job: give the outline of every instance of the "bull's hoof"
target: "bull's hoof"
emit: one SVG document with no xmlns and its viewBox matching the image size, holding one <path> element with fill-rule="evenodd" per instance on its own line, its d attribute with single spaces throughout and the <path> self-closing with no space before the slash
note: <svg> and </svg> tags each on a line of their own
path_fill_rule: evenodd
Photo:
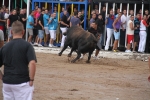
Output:
<svg viewBox="0 0 150 100">
<path fill-rule="evenodd" d="M 75 63 L 74 59 L 73 61 L 72 59 L 71 63 Z"/>
<path fill-rule="evenodd" d="M 68 57 L 71 57 L 71 54 L 68 54 Z"/>
<path fill-rule="evenodd" d="M 87 59 L 86 63 L 90 63 L 89 59 L 88 61 Z"/>
<path fill-rule="evenodd" d="M 61 56 L 63 54 L 59 53 L 58 56 Z"/>
</svg>

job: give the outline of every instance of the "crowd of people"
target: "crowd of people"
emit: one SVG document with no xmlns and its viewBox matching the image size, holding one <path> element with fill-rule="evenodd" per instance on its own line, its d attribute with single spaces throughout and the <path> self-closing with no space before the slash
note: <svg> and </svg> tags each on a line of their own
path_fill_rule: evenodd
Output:
<svg viewBox="0 0 150 100">
<path fill-rule="evenodd" d="M 44 8 L 45 7 L 40 8 L 37 6 L 35 6 L 35 10 L 31 11 L 29 16 L 26 16 L 26 9 L 20 9 L 20 12 L 15 9 L 13 9 L 9 15 L 9 10 L 4 5 L 0 10 L 0 29 L 0 33 L 4 32 L 4 36 L 0 35 L 0 36 L 6 38 L 4 39 L 8 42 L 12 39 L 11 30 L 11 26 L 14 21 L 21 21 L 24 26 L 24 29 L 29 36 L 28 37 L 28 42 L 29 42 L 33 45 L 38 46 L 42 46 L 54 47 L 54 45 L 53 45 L 56 40 L 56 38 L 59 38 L 61 45 L 61 47 L 63 47 L 66 37 L 62 34 L 66 32 L 68 28 L 73 26 L 76 25 L 83 28 L 84 26 L 84 10 L 78 11 L 77 12 L 77 8 L 73 8 L 73 14 L 68 11 L 70 9 L 66 9 L 63 7 L 61 8 L 61 12 L 59 15 L 57 10 L 57 6 L 54 7 L 54 11 L 48 10 Z M 147 53 L 149 48 L 148 39 L 148 30 L 150 20 L 149 15 L 149 11 L 145 9 L 145 13 L 142 17 L 141 10 L 134 16 L 134 10 L 130 10 L 129 15 L 125 9 L 121 13 L 119 7 L 116 12 L 111 9 L 109 9 L 109 15 L 108 13 L 106 17 L 105 15 L 106 11 L 106 7 L 104 6 L 103 6 L 101 11 L 98 10 L 98 5 L 95 5 L 95 9 L 91 11 L 91 18 L 86 20 L 87 26 L 86 24 L 86 29 L 93 34 L 98 33 L 100 34 L 100 38 L 98 42 L 99 51 L 104 45 L 104 50 L 109 50 L 110 44 L 111 39 L 114 37 L 113 46 L 112 50 L 115 52 L 119 51 L 118 48 L 118 44 L 119 42 L 120 46 L 126 47 L 126 51 L 124 52 L 131 52 L 131 48 L 133 47 L 132 52 L 138 52 L 143 53 L 146 51 Z M 104 35 L 105 24 L 106 26 L 106 31 L 107 35 L 106 40 L 106 44 L 103 42 L 105 42 Z M 56 34 L 59 27 L 60 29 L 60 33 L 59 37 L 55 37 L 57 36 Z M 42 45 L 43 38 L 45 42 L 44 45 Z M 136 49 L 138 45 L 138 50 L 136 50 Z M 25 34 L 23 38 L 25 39 Z M 126 46 L 126 42 L 127 40 L 127 44 Z M 59 17 L 57 16 L 60 15 Z M 57 19 L 60 18 L 59 20 Z M 45 40 L 44 38 L 45 35 Z"/>
</svg>

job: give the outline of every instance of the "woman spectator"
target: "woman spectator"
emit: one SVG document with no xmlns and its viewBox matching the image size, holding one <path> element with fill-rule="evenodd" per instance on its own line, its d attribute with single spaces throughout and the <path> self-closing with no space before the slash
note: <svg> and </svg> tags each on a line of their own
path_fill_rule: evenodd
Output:
<svg viewBox="0 0 150 100">
<path fill-rule="evenodd" d="M 113 23 L 114 32 L 115 42 L 114 40 L 113 51 L 115 52 L 119 50 L 117 50 L 118 44 L 118 42 L 120 38 L 120 30 L 119 32 L 121 24 L 121 18 L 122 14 L 121 11 L 118 15 L 118 16 Z"/>
</svg>

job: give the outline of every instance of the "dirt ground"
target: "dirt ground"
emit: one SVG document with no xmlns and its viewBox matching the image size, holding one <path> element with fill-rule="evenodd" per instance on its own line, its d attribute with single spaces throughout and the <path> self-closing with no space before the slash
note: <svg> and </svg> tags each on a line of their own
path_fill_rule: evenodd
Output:
<svg viewBox="0 0 150 100">
<path fill-rule="evenodd" d="M 85 62 L 87 58 L 86 56 L 83 60 L 78 61 L 74 64 L 68 62 L 68 58 L 65 54 L 60 57 L 56 55 L 52 54 L 37 53 L 37 59 L 38 61 L 37 66 L 37 70 L 35 79 L 34 84 L 35 88 L 33 100 L 116 100 L 116 98 L 119 98 L 119 100 L 150 100 L 150 84 L 147 80 L 148 74 L 150 73 L 148 69 L 148 63 L 146 62 L 130 60 L 110 59 L 105 58 L 101 58 L 101 59 L 96 61 L 93 59 L 91 60 L 91 64 L 86 64 Z M 0 100 L 2 100 L 2 94 L 0 90 Z M 2 87 L 2 83 L 1 82 L 0 87 Z"/>
</svg>

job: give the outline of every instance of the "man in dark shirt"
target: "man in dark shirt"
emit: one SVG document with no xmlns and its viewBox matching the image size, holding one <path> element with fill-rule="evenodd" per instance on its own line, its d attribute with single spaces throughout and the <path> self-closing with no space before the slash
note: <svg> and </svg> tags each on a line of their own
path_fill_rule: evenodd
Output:
<svg viewBox="0 0 150 100">
<path fill-rule="evenodd" d="M 94 23 L 91 23 L 91 26 L 88 30 L 89 32 L 93 34 L 97 39 L 98 36 L 98 42 L 96 48 L 95 57 L 93 58 L 98 59 L 100 58 L 97 57 L 101 48 L 100 41 L 101 43 L 100 35 L 101 37 L 101 31 L 96 22 L 92 22 Z"/>
<path fill-rule="evenodd" d="M 35 74 L 36 66 L 36 57 L 35 52 L 32 45 L 21 38 L 23 37 L 24 31 L 23 24 L 19 21 L 15 21 L 12 25 L 12 30 L 13 40 L 11 41 L 1 48 L 0 53 L 0 66 L 1 68 L 3 64 L 4 66 L 4 72 L 3 76 L 1 71 L 0 78 L 2 78 L 3 84 L 3 99 L 6 100 L 32 100 L 32 97 L 34 88 L 33 83 Z"/>
<path fill-rule="evenodd" d="M 60 28 L 62 32 L 62 34 L 63 34 L 67 31 L 67 27 L 68 27 L 70 26 L 66 23 L 70 20 L 70 16 L 68 19 L 67 14 L 68 13 L 65 9 L 62 16 L 62 17 L 60 21 Z M 64 45 L 65 40 L 66 36 L 62 35 L 64 36 L 62 36 L 61 34 L 60 39 L 62 37 L 61 43 L 61 47 L 65 46 Z"/>
<path fill-rule="evenodd" d="M 24 9 L 21 9 L 20 12 L 20 16 L 19 14 L 20 20 L 24 26 L 24 31 L 26 28 L 26 20 L 27 20 Z"/>
<path fill-rule="evenodd" d="M 19 20 L 19 18 L 17 14 L 17 11 L 15 9 L 11 12 L 13 13 L 8 17 L 7 23 L 8 35 L 8 43 L 12 37 L 11 33 L 11 29 L 12 23 L 18 20 Z"/>
<path fill-rule="evenodd" d="M 4 30 L 6 21 L 4 17 L 5 13 L 3 8 L 1 8 L 0 11 L 0 28 L 3 32 Z"/>
<path fill-rule="evenodd" d="M 140 19 L 140 15 L 141 14 L 137 13 L 136 18 L 134 20 L 134 28 L 135 26 L 134 35 L 134 42 L 133 49 L 133 53 L 136 53 L 136 46 L 138 45 L 140 37 L 139 36 L 140 28 L 139 30 L 140 26 L 140 22 L 139 17 Z"/>
<path fill-rule="evenodd" d="M 98 18 L 96 21 L 98 27 L 100 28 L 101 32 L 101 38 L 100 36 L 101 40 L 100 38 L 101 41 L 100 42 L 101 46 L 104 46 L 104 26 L 105 24 L 101 14 L 100 15 L 99 13 Z"/>
<path fill-rule="evenodd" d="M 37 46 L 42 47 L 41 42 L 42 44 L 42 40 L 44 37 L 44 23 L 43 16 L 45 12 L 45 10 L 42 10 L 42 13 L 41 13 L 39 18 L 38 21 L 37 27 L 38 31 L 38 37 L 36 42 L 35 45 L 39 45 Z"/>
</svg>

